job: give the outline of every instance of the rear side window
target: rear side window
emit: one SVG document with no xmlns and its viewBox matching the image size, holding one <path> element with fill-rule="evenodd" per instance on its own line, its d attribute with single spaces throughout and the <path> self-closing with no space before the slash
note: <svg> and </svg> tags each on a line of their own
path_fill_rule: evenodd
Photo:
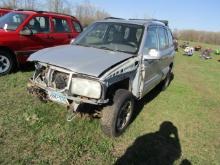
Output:
<svg viewBox="0 0 220 165">
<path fill-rule="evenodd" d="M 52 20 L 54 24 L 54 31 L 57 32 L 68 32 L 66 33 L 71 32 L 69 25 L 67 21 L 67 20 L 59 18 L 53 18 Z"/>
<path fill-rule="evenodd" d="M 167 30 L 168 37 L 169 43 L 169 47 L 173 46 L 173 37 L 170 30 Z"/>
<path fill-rule="evenodd" d="M 82 32 L 82 28 L 81 28 L 80 24 L 74 21 L 72 21 L 73 26 L 77 33 L 78 31 L 78 33 Z"/>
<path fill-rule="evenodd" d="M 156 27 L 149 27 L 147 33 L 147 37 L 144 44 L 144 54 L 148 54 L 151 48 L 152 49 L 158 49 L 158 42 L 157 31 Z"/>
<path fill-rule="evenodd" d="M 161 27 L 159 27 L 158 30 L 159 44 L 159 46 L 160 50 L 168 48 L 169 44 L 167 35 L 166 31 L 167 30 Z"/>
</svg>

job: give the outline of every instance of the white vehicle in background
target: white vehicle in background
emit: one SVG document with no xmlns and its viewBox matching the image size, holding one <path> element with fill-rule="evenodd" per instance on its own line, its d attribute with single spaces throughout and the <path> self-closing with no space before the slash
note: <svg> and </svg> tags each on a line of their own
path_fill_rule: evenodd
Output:
<svg viewBox="0 0 220 165">
<path fill-rule="evenodd" d="M 192 47 L 186 47 L 184 50 L 185 55 L 192 56 L 194 52 L 194 48 Z"/>
</svg>

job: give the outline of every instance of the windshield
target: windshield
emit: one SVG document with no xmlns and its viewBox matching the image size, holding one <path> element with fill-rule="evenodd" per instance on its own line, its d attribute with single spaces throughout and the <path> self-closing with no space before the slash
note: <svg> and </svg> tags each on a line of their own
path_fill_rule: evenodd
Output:
<svg viewBox="0 0 220 165">
<path fill-rule="evenodd" d="M 92 47 L 114 51 L 117 51 L 129 53 L 136 54 L 139 48 L 144 28 L 143 26 L 139 25 L 120 23 L 100 22 L 102 23 L 96 23 L 87 29 L 86 30 L 83 34 L 79 36 L 73 44 L 78 45 Z"/>
<path fill-rule="evenodd" d="M 26 14 L 16 13 L 15 12 L 11 12 L 5 15 L 0 18 L 0 29 L 10 30 L 14 30 L 13 31 L 17 29 L 23 22 L 27 17 L 27 15 Z"/>
</svg>

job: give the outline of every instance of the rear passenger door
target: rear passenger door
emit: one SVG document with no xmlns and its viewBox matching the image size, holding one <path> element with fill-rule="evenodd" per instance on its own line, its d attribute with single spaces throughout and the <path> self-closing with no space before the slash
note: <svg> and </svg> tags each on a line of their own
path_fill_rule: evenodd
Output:
<svg viewBox="0 0 220 165">
<path fill-rule="evenodd" d="M 51 39 L 52 37 L 54 46 L 61 45 L 69 44 L 72 38 L 74 38 L 74 35 L 73 35 L 70 22 L 66 19 L 61 17 L 52 17 L 53 30 L 51 34 Z"/>
<path fill-rule="evenodd" d="M 157 30 L 158 32 L 159 47 L 160 57 L 161 55 L 160 63 L 160 67 L 164 77 L 165 75 L 166 77 L 166 73 L 167 74 L 169 70 L 170 60 L 170 59 L 172 52 L 173 54 L 172 49 L 169 42 L 169 38 L 167 30 L 167 28 L 162 26 L 159 26 Z"/>
</svg>

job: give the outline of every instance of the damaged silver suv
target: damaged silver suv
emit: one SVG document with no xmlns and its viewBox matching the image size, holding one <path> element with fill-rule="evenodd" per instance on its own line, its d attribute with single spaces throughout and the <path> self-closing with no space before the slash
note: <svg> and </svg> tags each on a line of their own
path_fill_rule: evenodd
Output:
<svg viewBox="0 0 220 165">
<path fill-rule="evenodd" d="M 36 69 L 28 84 L 28 88 L 31 93 L 35 94 L 44 100 L 49 100 L 66 105 L 69 111 L 68 120 L 71 120 L 80 110 L 80 105 L 87 104 L 97 105 L 102 108 L 96 111 L 101 117 L 101 127 L 105 134 L 111 137 L 119 136 L 125 129 L 131 120 L 134 109 L 134 101 L 140 99 L 156 86 L 160 83 L 164 90 L 170 83 L 174 57 L 175 52 L 173 42 L 173 38 L 171 32 L 168 27 L 168 22 L 153 19 L 147 20 L 141 20 L 133 19 L 127 20 L 121 19 L 109 18 L 104 20 L 96 22 L 91 25 L 70 45 L 54 47 L 41 50 L 31 55 L 29 61 L 35 62 Z"/>
</svg>

